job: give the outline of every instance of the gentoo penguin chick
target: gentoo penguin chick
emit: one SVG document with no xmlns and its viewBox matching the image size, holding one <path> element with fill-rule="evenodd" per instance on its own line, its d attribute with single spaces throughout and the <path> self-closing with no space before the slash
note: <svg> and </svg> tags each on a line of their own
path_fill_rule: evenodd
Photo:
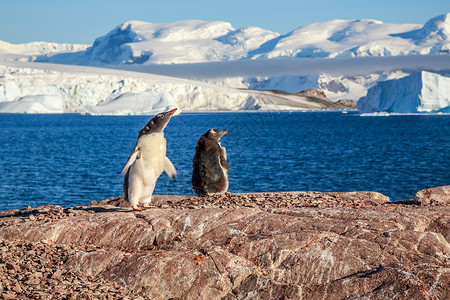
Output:
<svg viewBox="0 0 450 300">
<path fill-rule="evenodd" d="M 176 175 L 176 170 L 171 162 L 166 156 L 166 140 L 164 136 L 164 130 L 177 108 L 170 111 L 158 114 L 149 121 L 144 128 L 139 131 L 136 144 L 128 159 L 126 164 L 121 173 L 124 175 L 123 189 L 126 201 L 127 199 L 134 210 L 143 210 L 137 204 L 142 204 L 144 208 L 149 206 L 156 181 L 164 170 L 170 178 L 174 179 Z"/>
<path fill-rule="evenodd" d="M 222 147 L 219 141 L 222 136 L 229 132 L 216 129 L 209 129 L 206 133 L 201 136 L 196 146 L 194 158 L 193 160 L 192 187 L 195 193 L 200 196 L 210 195 L 216 193 L 225 193 L 228 189 L 228 169 L 226 149 Z"/>
</svg>

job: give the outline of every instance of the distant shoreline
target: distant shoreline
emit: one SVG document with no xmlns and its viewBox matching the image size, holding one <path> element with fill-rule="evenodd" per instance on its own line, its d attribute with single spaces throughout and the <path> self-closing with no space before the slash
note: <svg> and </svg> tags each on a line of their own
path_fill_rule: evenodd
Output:
<svg viewBox="0 0 450 300">
<path fill-rule="evenodd" d="M 182 111 L 181 114 L 212 114 L 216 113 L 218 114 L 241 113 L 290 113 L 350 113 L 354 113 L 351 115 L 357 115 L 363 117 L 375 117 L 398 116 L 450 116 L 450 113 L 437 112 L 437 113 L 432 112 L 416 113 L 386 113 L 382 112 L 368 113 L 358 113 L 358 110 L 346 109 L 342 109 L 340 110 L 243 110 L 227 111 L 223 110 L 217 111 Z M 135 114 L 131 115 L 107 114 L 90 114 L 74 112 L 58 113 L 10 113 L 0 112 L 0 115 L 43 115 L 41 116 L 49 115 L 76 115 L 94 117 L 138 117 L 153 116 L 156 114 Z"/>
</svg>

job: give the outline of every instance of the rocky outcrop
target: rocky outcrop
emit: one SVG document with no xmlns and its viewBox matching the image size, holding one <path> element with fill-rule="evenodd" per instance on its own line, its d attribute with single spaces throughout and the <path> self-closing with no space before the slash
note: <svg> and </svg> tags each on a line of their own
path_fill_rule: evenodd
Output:
<svg viewBox="0 0 450 300">
<path fill-rule="evenodd" d="M 354 110 L 358 109 L 356 102 L 352 100 L 348 99 L 342 99 L 335 102 L 335 103 L 342 106 L 347 108 L 348 109 Z"/>
<path fill-rule="evenodd" d="M 353 105 L 349 102 L 333 102 L 331 99 L 327 98 L 324 92 L 318 89 L 314 89 L 304 90 L 298 93 L 291 93 L 279 90 L 264 90 L 242 89 L 251 96 L 247 101 L 244 109 L 251 110 L 309 110 L 313 111 L 320 110 L 336 110 L 353 109 L 357 106 L 353 101 Z"/>
<path fill-rule="evenodd" d="M 450 186 L 445 186 L 441 187 L 432 188 L 421 190 L 416 193 L 414 197 L 414 201 L 416 204 L 423 205 L 449 205 L 450 203 Z"/>
<path fill-rule="evenodd" d="M 318 102 L 327 107 L 327 109 L 336 110 L 348 109 L 353 110 L 357 109 L 357 107 L 356 103 L 352 100 L 344 100 L 344 99 L 336 101 L 335 102 L 328 98 L 324 92 L 322 90 L 318 89 L 308 89 L 300 92 L 295 95 L 297 95 L 305 97 L 312 101 Z"/>
<path fill-rule="evenodd" d="M 48 206 L 0 212 L 0 293 L 4 298 L 56 296 L 62 298 L 75 297 L 169 299 L 382 299 L 394 298 L 427 299 L 448 299 L 450 295 L 450 210 L 449 201 L 416 204 L 414 200 L 390 202 L 388 197 L 372 192 L 332 193 L 304 192 L 281 193 L 231 194 L 207 197 L 183 196 L 155 196 L 153 208 L 138 212 L 130 210 L 120 197 L 71 208 Z"/>
<path fill-rule="evenodd" d="M 324 99 L 329 99 L 325 96 L 327 95 L 322 91 L 318 89 L 306 89 L 308 90 L 304 90 L 298 93 L 298 95 L 306 97 L 312 97 Z"/>
</svg>

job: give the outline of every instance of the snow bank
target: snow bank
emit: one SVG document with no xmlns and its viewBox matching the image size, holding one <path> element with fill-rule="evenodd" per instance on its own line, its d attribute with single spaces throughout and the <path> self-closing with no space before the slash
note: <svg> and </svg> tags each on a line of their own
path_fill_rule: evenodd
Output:
<svg viewBox="0 0 450 300">
<path fill-rule="evenodd" d="M 19 98 L 14 101 L 6 102 L 0 102 L 0 113 L 64 113 L 63 103 L 62 99 L 57 95 L 31 95 L 29 96 L 24 96 Z"/>
<path fill-rule="evenodd" d="M 171 95 L 166 92 L 157 89 L 153 89 L 138 93 L 125 93 L 109 101 L 102 103 L 100 103 L 96 106 L 88 106 L 83 109 L 85 113 L 93 115 L 153 115 L 163 111 L 167 111 L 178 107 Z"/>
<path fill-rule="evenodd" d="M 420 71 L 399 79 L 378 82 L 375 86 L 369 89 L 366 96 L 359 99 L 358 103 L 358 108 L 361 113 L 383 112 L 396 113 L 412 113 L 435 112 L 448 112 L 450 109 L 450 78 L 432 72 Z"/>
</svg>

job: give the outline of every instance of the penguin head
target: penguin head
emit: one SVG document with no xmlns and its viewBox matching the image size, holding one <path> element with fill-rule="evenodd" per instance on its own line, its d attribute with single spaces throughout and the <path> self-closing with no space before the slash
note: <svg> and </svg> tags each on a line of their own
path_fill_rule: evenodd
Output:
<svg viewBox="0 0 450 300">
<path fill-rule="evenodd" d="M 222 136 L 229 132 L 230 131 L 223 131 L 218 129 L 212 128 L 208 130 L 204 135 L 207 139 L 218 142 Z"/>
<path fill-rule="evenodd" d="M 140 130 L 139 135 L 140 136 L 145 134 L 158 133 L 163 132 L 169 121 L 175 112 L 176 112 L 177 108 L 174 109 L 170 111 L 160 113 L 155 116 L 148 122 L 144 128 Z"/>
</svg>

